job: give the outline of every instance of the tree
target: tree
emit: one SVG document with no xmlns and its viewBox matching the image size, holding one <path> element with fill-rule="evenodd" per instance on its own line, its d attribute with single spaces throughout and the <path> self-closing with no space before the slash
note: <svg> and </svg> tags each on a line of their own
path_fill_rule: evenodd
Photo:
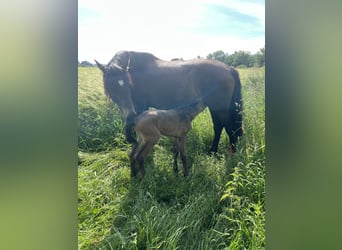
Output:
<svg viewBox="0 0 342 250">
<path fill-rule="evenodd" d="M 85 67 L 94 66 L 93 64 L 87 61 L 83 61 L 79 64 L 81 67 Z"/>
<path fill-rule="evenodd" d="M 250 52 L 243 51 L 239 50 L 241 51 L 235 51 L 234 54 L 230 55 L 232 56 L 232 65 L 235 66 L 244 65 L 248 67 L 254 66 L 253 65 L 254 61 L 252 56 Z"/>
<path fill-rule="evenodd" d="M 225 60 L 226 54 L 221 50 L 217 50 L 219 51 L 216 51 L 212 53 L 210 53 L 207 57 L 208 59 L 219 60 L 217 61 L 225 62 Z"/>
<path fill-rule="evenodd" d="M 209 54 L 206 59 L 210 59 L 217 60 L 223 62 L 228 65 L 231 65 L 235 67 L 238 66 L 243 65 L 247 67 L 253 67 L 251 66 L 261 67 L 265 65 L 265 47 L 260 49 L 257 53 L 253 55 L 249 52 L 240 50 L 241 51 L 236 51 L 232 54 L 225 53 L 221 50 L 219 50 Z"/>
<path fill-rule="evenodd" d="M 265 47 L 261 48 L 254 56 L 254 65 L 257 67 L 261 67 L 265 65 Z"/>
</svg>

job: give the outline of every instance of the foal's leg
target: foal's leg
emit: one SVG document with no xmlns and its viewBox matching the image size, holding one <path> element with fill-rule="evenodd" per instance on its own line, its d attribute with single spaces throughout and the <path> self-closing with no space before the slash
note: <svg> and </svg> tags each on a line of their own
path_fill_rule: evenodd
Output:
<svg viewBox="0 0 342 250">
<path fill-rule="evenodd" d="M 147 156 L 151 151 L 153 147 L 158 141 L 159 140 L 151 140 L 153 141 L 148 141 L 143 144 L 140 151 L 139 152 L 136 157 L 139 167 L 140 172 L 142 176 L 143 178 L 146 174 L 144 166 L 144 162 Z"/>
<path fill-rule="evenodd" d="M 185 141 L 185 137 L 180 137 L 178 138 L 177 139 L 177 144 L 178 152 L 180 153 L 180 157 L 182 162 L 183 168 L 183 172 L 184 176 L 188 176 L 188 168 L 187 166 L 185 152 L 184 147 Z"/>
<path fill-rule="evenodd" d="M 141 172 L 142 177 L 144 177 L 146 173 L 145 174 L 144 163 L 145 158 L 143 154 L 142 154 L 145 149 L 147 145 L 145 142 L 142 144 L 141 144 L 136 153 L 134 157 L 138 163 L 140 174 Z"/>
</svg>

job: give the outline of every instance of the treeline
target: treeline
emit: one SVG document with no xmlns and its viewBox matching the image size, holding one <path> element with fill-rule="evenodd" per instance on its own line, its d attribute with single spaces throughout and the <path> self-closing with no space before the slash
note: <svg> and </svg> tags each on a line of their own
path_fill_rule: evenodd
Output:
<svg viewBox="0 0 342 250">
<path fill-rule="evenodd" d="M 209 54 L 206 58 L 208 59 L 212 59 L 217 60 L 223 62 L 228 65 L 230 65 L 236 67 L 261 67 L 265 65 L 265 48 L 261 48 L 257 53 L 253 54 L 247 51 L 236 51 L 232 54 L 225 53 L 224 51 L 220 50 L 214 52 Z M 87 61 L 81 61 L 83 62 L 78 62 L 78 66 L 83 67 L 95 66 L 95 64 L 93 64 Z M 181 58 L 174 58 L 176 59 L 172 59 L 172 61 L 180 60 L 184 60 Z M 199 55 L 197 58 L 201 58 Z"/>
<path fill-rule="evenodd" d="M 235 67 L 261 67 L 265 65 L 265 48 L 261 48 L 257 53 L 253 54 L 249 52 L 243 51 L 236 51 L 232 54 L 230 55 L 226 53 L 221 50 L 211 53 L 207 56 L 207 59 L 212 59 L 217 60 L 223 62 L 228 65 L 231 65 Z"/>
<path fill-rule="evenodd" d="M 95 64 L 93 64 L 88 61 L 84 61 L 80 62 L 78 60 L 78 66 L 83 67 L 88 67 L 95 66 Z"/>
</svg>

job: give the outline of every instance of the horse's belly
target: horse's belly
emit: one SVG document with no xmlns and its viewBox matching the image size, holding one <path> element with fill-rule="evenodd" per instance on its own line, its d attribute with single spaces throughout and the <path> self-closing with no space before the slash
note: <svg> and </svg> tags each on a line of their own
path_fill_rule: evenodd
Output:
<svg viewBox="0 0 342 250">
<path fill-rule="evenodd" d="M 188 105 L 192 103 L 197 97 L 197 96 L 193 94 L 188 92 L 182 91 L 179 88 L 178 91 L 172 90 L 164 90 L 149 96 L 150 97 L 146 98 L 146 102 L 149 107 L 153 107 L 159 109 L 170 109 Z"/>
</svg>

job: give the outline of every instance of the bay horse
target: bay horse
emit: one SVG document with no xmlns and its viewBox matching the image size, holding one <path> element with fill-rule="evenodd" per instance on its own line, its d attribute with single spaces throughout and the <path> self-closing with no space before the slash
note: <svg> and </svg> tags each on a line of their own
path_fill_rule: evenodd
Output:
<svg viewBox="0 0 342 250">
<path fill-rule="evenodd" d="M 176 109 L 164 110 L 149 110 L 145 111 L 136 117 L 134 126 L 138 139 L 137 143 L 134 146 L 129 156 L 131 164 L 131 176 L 135 176 L 137 174 L 136 167 L 136 163 L 138 163 L 140 173 L 144 177 L 145 175 L 144 160 L 151 151 L 153 147 L 159 140 L 162 135 L 166 136 L 173 137 L 174 160 L 173 165 L 174 171 L 178 173 L 178 166 L 177 162 L 179 153 L 182 163 L 184 176 L 188 176 L 188 169 L 186 161 L 185 151 L 184 147 L 186 135 L 191 128 L 191 122 L 205 107 L 202 103 L 197 101 L 188 105 L 175 108 Z"/>
<path fill-rule="evenodd" d="M 104 88 L 106 93 L 119 108 L 125 120 L 125 132 L 126 140 L 131 143 L 136 143 L 133 132 L 134 122 L 134 118 L 139 114 L 151 107 L 159 109 L 172 109 L 186 104 L 197 99 L 202 99 L 204 104 L 209 110 L 212 118 L 214 130 L 214 137 L 210 151 L 217 152 L 219 142 L 223 127 L 229 137 L 230 146 L 229 148 L 231 152 L 235 152 L 235 147 L 239 137 L 243 136 L 242 121 L 242 106 L 241 85 L 238 71 L 219 61 L 203 59 L 198 59 L 186 61 L 165 61 L 160 59 L 149 53 L 129 51 L 118 51 L 106 66 L 95 60 L 96 64 L 103 73 Z"/>
</svg>

